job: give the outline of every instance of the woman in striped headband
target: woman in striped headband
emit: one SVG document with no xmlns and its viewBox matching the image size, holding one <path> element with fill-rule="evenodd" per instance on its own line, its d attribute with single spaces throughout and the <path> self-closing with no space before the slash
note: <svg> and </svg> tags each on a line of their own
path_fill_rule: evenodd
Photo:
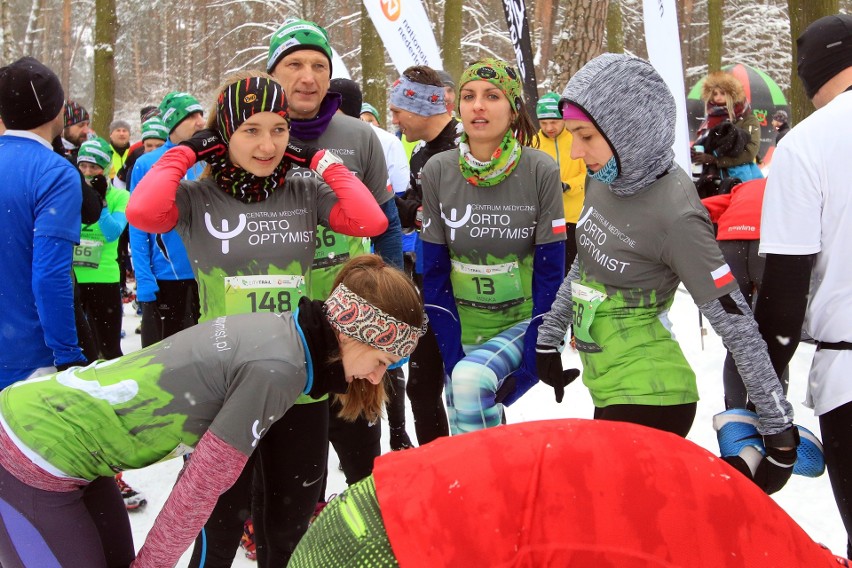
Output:
<svg viewBox="0 0 852 568">
<path fill-rule="evenodd" d="M 202 321 L 248 312 L 286 312 L 294 310 L 311 288 L 311 269 L 319 239 L 318 224 L 354 238 L 381 235 L 388 222 L 369 190 L 329 151 L 295 146 L 290 139 L 288 105 L 283 87 L 263 72 L 245 72 L 225 82 L 209 115 L 207 129 L 167 151 L 137 185 L 128 206 L 128 221 L 146 232 L 161 233 L 176 227 L 191 259 L 199 290 Z M 320 496 L 322 483 L 311 483 L 323 476 L 328 452 L 328 404 L 303 395 L 294 408 L 273 427 L 259 447 L 289 445 L 298 439 L 300 459 L 263 459 L 263 479 L 275 485 L 263 493 L 280 501 L 269 504 L 265 516 L 269 530 L 256 526 L 259 559 L 265 564 L 264 554 L 271 554 L 270 564 L 283 565 L 304 530 Z M 248 468 L 232 490 L 222 496 L 195 554 L 208 560 L 206 566 L 230 565 L 234 555 L 233 543 L 241 533 L 251 498 L 252 468 Z M 202 159 L 209 165 L 199 181 L 182 180 L 188 169 Z M 274 535 L 268 548 L 260 546 L 266 533 Z M 301 166 L 297 171 L 289 172 L 292 165 Z"/>
<path fill-rule="evenodd" d="M 422 169 L 423 213 L 424 298 L 448 376 L 446 395 L 451 433 L 456 434 L 498 425 L 503 417 L 503 406 L 515 401 L 537 382 L 535 363 L 535 339 L 542 314 L 548 310 L 564 274 L 565 225 L 559 167 L 549 155 L 530 147 L 535 133 L 523 102 L 520 76 L 513 67 L 499 60 L 483 59 L 466 69 L 460 81 L 458 108 L 464 130 L 458 150 L 444 152 L 431 158 Z"/>
</svg>

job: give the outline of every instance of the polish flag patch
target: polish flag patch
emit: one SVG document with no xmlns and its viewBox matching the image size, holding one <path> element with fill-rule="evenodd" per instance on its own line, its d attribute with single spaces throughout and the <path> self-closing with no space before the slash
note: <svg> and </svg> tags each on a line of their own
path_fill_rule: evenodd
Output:
<svg viewBox="0 0 852 568">
<path fill-rule="evenodd" d="M 564 218 L 552 220 L 552 230 L 554 234 L 566 233 L 566 223 Z"/>
<path fill-rule="evenodd" d="M 724 264 L 711 272 L 711 275 L 717 288 L 721 288 L 735 280 L 735 279 L 728 265 Z"/>
</svg>

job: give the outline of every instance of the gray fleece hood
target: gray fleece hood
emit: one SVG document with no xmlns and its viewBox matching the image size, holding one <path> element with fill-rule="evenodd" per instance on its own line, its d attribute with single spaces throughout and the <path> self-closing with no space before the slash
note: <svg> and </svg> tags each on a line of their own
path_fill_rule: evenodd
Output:
<svg viewBox="0 0 852 568">
<path fill-rule="evenodd" d="M 573 76 L 564 90 L 561 101 L 567 101 L 584 111 L 607 140 L 615 156 L 618 167 L 618 176 L 609 187 L 618 196 L 630 196 L 649 185 L 673 167 L 676 112 L 675 102 L 668 87 L 650 63 L 639 58 L 618 54 L 603 54 L 590 61 Z"/>
</svg>

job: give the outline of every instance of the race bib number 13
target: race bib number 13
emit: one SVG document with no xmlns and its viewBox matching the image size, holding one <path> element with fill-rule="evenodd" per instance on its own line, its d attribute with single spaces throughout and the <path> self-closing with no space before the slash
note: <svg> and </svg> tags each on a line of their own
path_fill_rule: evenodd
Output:
<svg viewBox="0 0 852 568">
<path fill-rule="evenodd" d="M 524 303 L 524 296 L 521 281 L 519 265 L 515 262 L 491 265 L 480 265 L 468 264 L 452 260 L 451 280 L 455 297 L 459 304 L 492 310 L 499 310 Z"/>
</svg>

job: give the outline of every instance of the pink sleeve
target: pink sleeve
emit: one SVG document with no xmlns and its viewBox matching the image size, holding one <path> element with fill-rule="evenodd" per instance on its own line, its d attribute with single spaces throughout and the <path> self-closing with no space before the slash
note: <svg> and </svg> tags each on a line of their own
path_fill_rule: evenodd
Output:
<svg viewBox="0 0 852 568">
<path fill-rule="evenodd" d="M 187 172 L 196 162 L 196 155 L 190 148 L 178 145 L 165 152 L 137 185 L 132 193 L 126 209 L 126 217 L 131 225 L 143 231 L 151 233 L 166 233 L 177 225 L 179 213 L 176 203 L 176 195 L 179 184 Z"/>
<path fill-rule="evenodd" d="M 196 537 L 208 519 L 220 495 L 232 486 L 244 468 L 248 457 L 223 441 L 208 430 L 201 438 L 186 468 L 173 489 L 131 567 L 136 568 L 153 568 L 174 566 Z"/>
<path fill-rule="evenodd" d="M 342 164 L 332 164 L 326 168 L 323 174 L 323 180 L 331 187 L 339 201 L 333 206 L 329 216 L 330 228 L 336 232 L 357 237 L 373 237 L 384 233 L 388 225 L 388 221 L 386 216 L 367 187 Z"/>
</svg>

